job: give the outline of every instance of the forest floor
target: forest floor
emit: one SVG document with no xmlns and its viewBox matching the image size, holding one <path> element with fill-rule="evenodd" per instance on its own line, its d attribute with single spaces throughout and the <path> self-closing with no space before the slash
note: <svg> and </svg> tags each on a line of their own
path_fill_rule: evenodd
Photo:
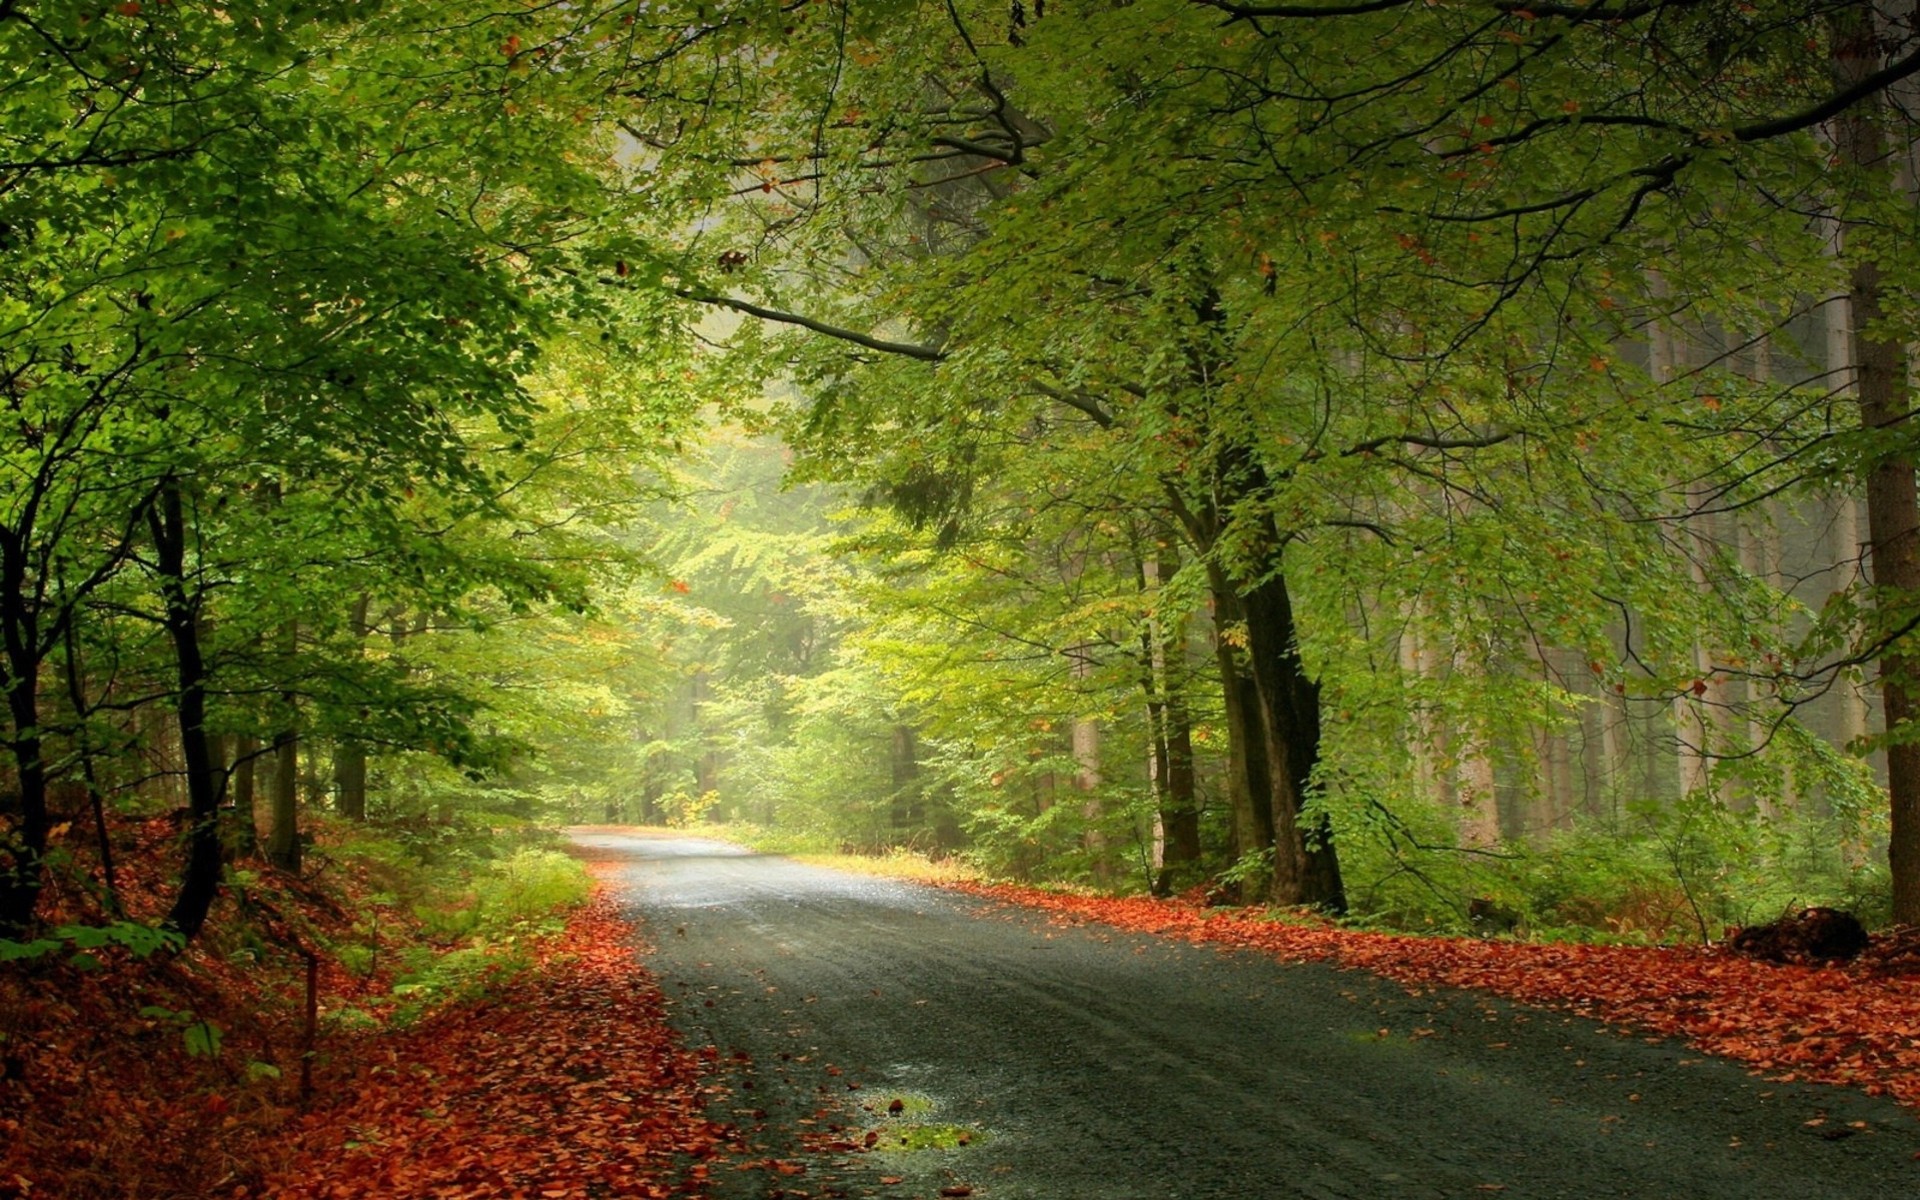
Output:
<svg viewBox="0 0 1920 1200">
<path fill-rule="evenodd" d="M 422 1002 L 385 963 L 348 970 L 330 948 L 366 944 L 369 914 L 392 881 L 336 860 L 299 879 L 255 869 L 242 912 L 230 891 L 204 933 L 181 954 L 138 957 L 119 948 L 41 956 L 0 970 L 0 1200 L 408 1200 L 501 1197 L 585 1200 L 706 1194 L 705 1177 L 734 1134 L 707 1116 L 716 1067 L 666 1025 L 663 995 L 644 965 L 637 929 L 620 919 L 604 886 L 556 932 L 515 935 L 511 944 L 450 949 L 480 966 L 459 988 Z M 151 921 L 166 893 L 163 875 L 144 876 L 135 864 L 162 862 L 172 829 L 161 821 L 122 861 L 121 882 L 132 916 Z M 303 950 L 314 950 L 316 1018 L 311 1044 L 303 1023 Z M 85 918 L 68 896 L 48 901 L 55 921 Z M 312 1044 L 311 1087 L 302 1087 L 301 1057 Z"/>
<path fill-rule="evenodd" d="M 1563 946 L 1366 934 L 1168 902 L 1096 899 L 974 884 L 940 889 L 830 872 L 708 841 L 597 830 L 575 835 L 589 855 L 619 866 L 622 902 L 650 933 L 673 1024 L 717 1064 L 712 1116 L 741 1128 L 743 1140 L 711 1174 L 716 1197 L 979 1196 L 996 1200 L 1256 1196 L 1880 1197 L 1920 1190 L 1920 1128 L 1911 1109 L 1920 1021 L 1920 979 L 1882 972 L 1767 966 L 1709 951 Z"/>
</svg>

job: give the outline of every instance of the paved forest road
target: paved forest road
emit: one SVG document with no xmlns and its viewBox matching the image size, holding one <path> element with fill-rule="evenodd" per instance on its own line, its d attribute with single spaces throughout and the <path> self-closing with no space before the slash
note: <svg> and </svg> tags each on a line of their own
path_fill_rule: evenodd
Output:
<svg viewBox="0 0 1920 1200">
<path fill-rule="evenodd" d="M 721 1197 L 938 1196 L 942 1187 L 969 1186 L 980 1200 L 1258 1200 L 1299 1197 L 1633 1197 L 1637 1200 L 1920 1198 L 1920 1121 L 1892 1104 L 1839 1089 L 1770 1083 L 1671 1043 L 1652 1046 L 1581 1020 L 1452 991 L 1417 997 L 1367 975 L 1090 928 L 1051 929 L 1037 916 L 926 888 L 820 870 L 702 840 L 581 831 L 576 840 L 600 857 L 620 856 L 628 911 L 646 922 L 675 1021 L 692 1043 L 748 1054 L 714 1115 L 754 1127 L 767 1155 L 806 1162 L 804 1174 L 716 1169 Z M 968 1145 L 860 1154 L 803 1151 L 791 1131 L 895 1146 L 905 1125 L 909 1137 Z"/>
</svg>

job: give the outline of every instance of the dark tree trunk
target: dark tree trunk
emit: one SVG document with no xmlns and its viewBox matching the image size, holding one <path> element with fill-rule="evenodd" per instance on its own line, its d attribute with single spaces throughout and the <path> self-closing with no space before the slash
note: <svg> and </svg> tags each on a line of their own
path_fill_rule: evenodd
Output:
<svg viewBox="0 0 1920 1200">
<path fill-rule="evenodd" d="M 7 861 L 0 862 L 0 934 L 18 934 L 29 926 L 41 892 L 46 848 L 50 829 L 42 743 L 38 735 L 37 664 L 23 663 L 13 653 L 13 619 L 4 619 L 8 629 L 9 672 L 7 699 L 12 732 L 6 745 L 15 762 L 15 797 L 0 797 L 0 812 L 12 801 L 9 827 L 0 848 Z"/>
<path fill-rule="evenodd" d="M 187 857 L 178 893 L 165 925 L 190 939 L 200 930 L 220 886 L 224 857 L 219 825 L 220 782 L 205 721 L 207 671 L 200 640 L 197 604 L 188 591 L 186 572 L 186 525 L 179 481 L 167 480 L 149 511 L 149 522 L 155 549 L 156 569 L 165 610 L 165 623 L 174 651 L 178 686 L 177 714 L 188 801 Z"/>
<path fill-rule="evenodd" d="M 1880 608 L 1895 620 L 1906 618 L 1920 601 L 1920 504 L 1913 457 L 1903 449 L 1911 406 L 1908 357 L 1900 338 L 1885 331 L 1885 287 L 1878 261 L 1869 252 L 1858 254 L 1849 279 L 1857 399 L 1863 429 L 1896 431 L 1871 465 L 1865 485 L 1871 570 Z M 1902 924 L 1920 923 L 1920 744 L 1908 738 L 1892 740 L 1886 747 L 1891 815 L 1889 858 L 1893 921 Z M 1853 106 L 1834 121 L 1835 145 L 1841 162 L 1859 171 L 1873 192 L 1894 186 L 1878 97 Z M 1911 634 L 1890 646 L 1878 662 L 1886 732 L 1907 734 L 1920 714 L 1920 657 L 1910 647 Z M 1871 5 L 1859 4 L 1834 18 L 1834 69 L 1843 84 L 1853 84 L 1873 73 L 1881 58 Z M 1861 199 L 1868 209 L 1885 196 L 1869 194 Z M 1847 230 L 1848 213 L 1842 209 L 1842 229 Z"/>
<path fill-rule="evenodd" d="M 1180 870 L 1199 863 L 1201 856 L 1200 819 L 1191 720 L 1183 686 L 1176 682 L 1168 691 L 1164 709 L 1166 802 L 1161 814 L 1165 836 L 1164 862 L 1176 881 L 1180 878 Z"/>
<path fill-rule="evenodd" d="M 298 828 L 299 779 L 298 774 L 298 735 L 289 729 L 276 735 L 273 742 L 269 829 L 266 851 L 268 862 L 283 870 L 296 873 L 300 868 L 302 859 Z"/>
<path fill-rule="evenodd" d="M 1307 674 L 1300 658 L 1291 603 L 1283 576 L 1277 573 L 1241 595 L 1246 624 L 1249 662 L 1259 696 L 1258 717 L 1263 722 L 1275 853 L 1270 899 L 1277 904 L 1311 904 L 1344 912 L 1345 896 L 1329 824 L 1323 815 L 1310 816 L 1304 812 L 1318 760 L 1321 736 L 1319 683 Z"/>
<path fill-rule="evenodd" d="M 338 791 L 338 810 L 341 816 L 354 821 L 365 821 L 367 817 L 367 758 L 363 744 L 349 737 L 340 741 L 334 748 L 334 776 Z"/>
<path fill-rule="evenodd" d="M 1217 639 L 1230 733 L 1240 729 L 1245 761 L 1234 761 L 1229 795 L 1244 777 L 1253 809 L 1264 809 L 1268 839 L 1253 846 L 1275 850 L 1267 898 L 1278 904 L 1311 904 L 1344 912 L 1345 900 L 1330 824 L 1323 818 L 1303 815 L 1320 749 L 1320 689 L 1301 661 L 1294 616 L 1280 560 L 1284 541 L 1269 519 L 1256 532 L 1267 549 L 1265 561 L 1234 576 L 1212 559 L 1225 529 L 1225 514 L 1236 499 L 1260 497 L 1270 488 L 1264 471 L 1245 446 L 1228 445 L 1217 454 L 1213 494 L 1199 508 L 1189 505 L 1178 480 L 1162 481 L 1194 549 L 1208 560 L 1209 581 L 1220 629 L 1244 625 L 1245 672 L 1240 669 L 1235 648 L 1225 639 Z M 1244 856 L 1255 827 L 1236 803 L 1235 840 Z M 1253 703 L 1232 681 L 1250 676 L 1255 696 Z"/>
<path fill-rule="evenodd" d="M 285 871 L 298 872 L 302 859 L 298 822 L 299 796 L 299 765 L 296 700 L 289 694 L 283 698 L 289 710 L 287 727 L 275 735 L 272 744 L 272 767 L 266 858 L 271 864 Z M 281 633 L 289 669 L 298 646 L 298 628 L 289 621 Z"/>
</svg>

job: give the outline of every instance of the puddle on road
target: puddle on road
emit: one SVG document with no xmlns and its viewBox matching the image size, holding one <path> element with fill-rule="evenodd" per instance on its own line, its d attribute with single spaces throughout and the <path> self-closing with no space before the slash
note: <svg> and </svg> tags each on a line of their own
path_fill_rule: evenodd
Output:
<svg viewBox="0 0 1920 1200">
<path fill-rule="evenodd" d="M 937 1115 L 940 1105 L 936 1099 L 923 1093 L 903 1091 L 873 1093 L 859 1105 L 867 1116 L 867 1133 L 877 1137 L 868 1149 L 869 1154 L 884 1159 L 896 1156 L 913 1156 L 932 1151 L 957 1152 L 989 1140 L 990 1134 L 977 1124 L 953 1123 L 927 1119 Z"/>
</svg>

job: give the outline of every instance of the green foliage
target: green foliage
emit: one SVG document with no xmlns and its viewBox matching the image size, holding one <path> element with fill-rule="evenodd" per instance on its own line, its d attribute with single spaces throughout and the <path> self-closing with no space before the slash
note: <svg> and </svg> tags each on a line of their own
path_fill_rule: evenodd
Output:
<svg viewBox="0 0 1920 1200">
<path fill-rule="evenodd" d="M 515 835 L 472 823 L 359 827 L 329 853 L 374 874 L 387 890 L 375 896 L 355 928 L 356 940 L 331 948 L 347 970 L 366 975 L 391 971 L 394 995 L 403 1000 L 393 1019 L 409 1023 L 446 1000 L 479 995 L 528 966 L 527 937 L 558 930 L 570 909 L 587 900 L 592 885 L 581 862 L 553 848 L 551 835 L 534 829 Z M 398 914 L 411 913 L 411 923 Z"/>
<path fill-rule="evenodd" d="M 496 936 L 507 933 L 549 928 L 566 910 L 585 902 L 591 890 L 591 880 L 579 860 L 557 851 L 527 848 L 489 864 L 487 870 L 474 880 L 478 918 L 475 928 L 483 934 Z"/>
<path fill-rule="evenodd" d="M 1675 803 L 1633 802 L 1618 819 L 1587 818 L 1534 846 L 1510 843 L 1496 852 L 1478 853 L 1451 845 L 1443 816 L 1395 823 L 1392 833 L 1351 841 L 1347 862 L 1357 882 L 1355 919 L 1360 923 L 1461 933 L 1505 932 L 1470 919 L 1469 904 L 1476 899 L 1517 922 L 1518 931 L 1535 938 L 1635 942 L 1684 942 L 1719 939 L 1728 927 L 1764 923 L 1797 906 L 1834 905 L 1854 911 L 1869 923 L 1886 919 L 1885 867 L 1867 862 L 1862 828 L 1845 819 L 1797 809 L 1770 817 L 1757 810 L 1734 811 L 1700 795 Z"/>
<path fill-rule="evenodd" d="M 223 1039 L 223 1032 L 217 1024 L 198 1018 L 191 1009 L 174 1010 L 163 1006 L 148 1005 L 141 1008 L 138 1015 L 147 1019 L 160 1021 L 179 1028 L 184 1048 L 189 1055 L 195 1057 L 218 1058 Z M 249 1075 L 254 1064 L 249 1064 Z"/>
<path fill-rule="evenodd" d="M 138 958 L 146 958 L 158 953 L 179 951 L 184 945 L 184 940 L 177 932 L 139 922 L 122 920 L 99 926 L 65 925 L 55 928 L 48 936 L 25 942 L 0 939 L 0 962 L 35 959 L 70 950 L 76 951 L 74 959 L 95 962 L 89 952 L 112 948 L 123 949 Z"/>
</svg>

